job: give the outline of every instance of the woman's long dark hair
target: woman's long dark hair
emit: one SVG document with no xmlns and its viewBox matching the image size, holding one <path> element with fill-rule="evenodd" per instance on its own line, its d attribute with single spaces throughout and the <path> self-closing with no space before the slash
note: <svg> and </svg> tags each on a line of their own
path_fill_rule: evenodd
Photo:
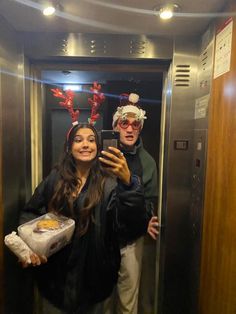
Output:
<svg viewBox="0 0 236 314">
<path fill-rule="evenodd" d="M 96 130 L 92 125 L 86 124 L 81 124 L 75 126 L 69 131 L 65 145 L 64 152 L 62 159 L 58 167 L 60 178 L 55 188 L 54 194 L 49 204 L 49 210 L 57 212 L 74 218 L 78 218 L 79 236 L 83 235 L 87 232 L 89 225 L 93 218 L 92 213 L 93 208 L 100 202 L 102 197 L 105 179 L 106 174 L 102 168 L 98 159 L 98 153 L 92 163 L 89 176 L 89 184 L 85 199 L 83 208 L 78 209 L 74 207 L 75 196 L 81 184 L 81 179 L 77 177 L 76 163 L 71 153 L 71 149 L 75 135 L 80 128 L 88 128 L 92 130 L 95 136 L 95 141 L 97 146 L 97 150 L 99 153 L 99 138 Z"/>
</svg>

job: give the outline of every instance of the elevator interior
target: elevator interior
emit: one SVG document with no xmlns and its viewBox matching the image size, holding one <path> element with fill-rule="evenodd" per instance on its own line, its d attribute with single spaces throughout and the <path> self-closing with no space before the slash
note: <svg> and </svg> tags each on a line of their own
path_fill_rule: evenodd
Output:
<svg viewBox="0 0 236 314">
<path fill-rule="evenodd" d="M 152 306 L 157 314 L 188 314 L 197 313 L 197 305 L 199 285 L 201 239 L 208 126 L 208 108 L 211 90 L 214 52 L 215 26 L 213 21 L 205 20 L 187 27 L 189 22 L 183 21 L 182 27 L 175 30 L 174 36 L 148 34 L 147 28 L 145 34 L 92 34 L 91 26 L 86 26 L 83 34 L 76 32 L 44 32 L 45 23 L 41 25 L 38 33 L 33 23 L 30 31 L 21 24 L 20 14 L 14 18 L 11 8 L 3 0 L 1 15 L 0 85 L 1 135 L 1 180 L 2 236 L 16 228 L 19 209 L 31 193 L 31 189 L 48 171 L 54 162 L 57 148 L 61 144 L 55 142 L 55 137 L 53 132 L 57 132 L 58 124 L 52 128 L 52 121 L 56 120 L 56 106 L 47 107 L 52 104 L 52 99 L 47 91 L 47 85 L 66 83 L 58 78 L 64 75 L 61 71 L 83 71 L 90 75 L 88 83 L 92 83 L 94 75 L 104 74 L 107 87 L 107 94 L 117 95 L 132 89 L 141 94 L 144 100 L 153 100 L 146 108 L 150 117 L 146 130 L 143 134 L 145 145 L 155 158 L 160 170 L 160 195 L 158 212 L 161 224 L 161 233 L 156 245 L 157 252 L 155 270 L 155 299 Z M 26 314 L 31 305 L 25 302 L 29 296 L 22 288 L 22 280 L 30 285 L 30 276 L 19 270 L 13 257 L 6 251 L 0 268 L 4 274 L 1 284 L 5 292 L 0 298 L 5 305 L 6 313 L 20 313 L 19 308 Z M 226 1 L 209 1 L 202 7 L 209 12 L 221 10 Z M 114 102 L 116 98 L 110 97 L 111 106 L 103 112 L 105 128 L 109 128 L 111 112 L 115 106 Z M 147 27 L 149 23 L 142 23 L 143 28 Z M 18 145 L 12 145 L 13 140 L 17 141 Z M 153 139 L 149 134 L 156 134 Z M 94 53 L 92 47 L 95 42 Z"/>
</svg>

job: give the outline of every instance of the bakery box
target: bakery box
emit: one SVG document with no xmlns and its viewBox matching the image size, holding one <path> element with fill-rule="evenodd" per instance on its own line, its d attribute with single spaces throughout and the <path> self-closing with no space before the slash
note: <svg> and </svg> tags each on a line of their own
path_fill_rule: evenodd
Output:
<svg viewBox="0 0 236 314">
<path fill-rule="evenodd" d="M 18 234 L 36 254 L 41 255 L 48 257 L 58 251 L 70 242 L 74 231 L 75 225 L 74 220 L 63 216 L 50 213 L 46 214 L 28 222 L 23 224 L 18 227 Z"/>
</svg>

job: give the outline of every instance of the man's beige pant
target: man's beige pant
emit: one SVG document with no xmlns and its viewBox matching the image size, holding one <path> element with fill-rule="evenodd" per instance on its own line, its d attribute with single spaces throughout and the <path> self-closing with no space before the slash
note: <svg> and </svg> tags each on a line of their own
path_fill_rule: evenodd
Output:
<svg viewBox="0 0 236 314">
<path fill-rule="evenodd" d="M 138 304 L 138 300 L 139 288 L 141 272 L 142 261 L 143 245 L 143 236 L 133 243 L 121 249 L 121 264 L 119 274 L 118 282 L 116 287 L 112 295 L 105 303 L 104 309 L 104 314 L 137 314 Z"/>
</svg>

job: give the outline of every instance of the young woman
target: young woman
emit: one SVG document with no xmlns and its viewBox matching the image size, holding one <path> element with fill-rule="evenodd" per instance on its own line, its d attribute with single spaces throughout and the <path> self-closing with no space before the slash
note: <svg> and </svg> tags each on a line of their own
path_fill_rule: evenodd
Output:
<svg viewBox="0 0 236 314">
<path fill-rule="evenodd" d="M 31 261 L 35 271 L 39 290 L 43 297 L 63 313 L 89 313 L 93 305 L 105 299 L 110 295 L 117 280 L 120 261 L 120 253 L 117 235 L 119 224 L 124 223 L 132 229 L 142 225 L 145 220 L 143 193 L 139 178 L 131 175 L 124 156 L 117 148 L 111 148 L 111 153 L 105 152 L 99 157 L 99 147 L 97 131 L 90 124 L 74 126 L 68 134 L 63 157 L 59 166 L 52 170 L 48 177 L 39 184 L 32 197 L 26 205 L 21 215 L 21 223 L 28 221 L 44 213 L 43 208 L 46 212 L 50 211 L 59 213 L 74 219 L 76 223 L 76 228 L 71 243 L 47 259 L 35 254 L 31 254 Z M 22 262 L 25 268 L 30 265 Z M 105 164 L 109 167 L 103 168 L 101 164 Z M 108 175 L 108 171 L 112 176 Z"/>
</svg>

